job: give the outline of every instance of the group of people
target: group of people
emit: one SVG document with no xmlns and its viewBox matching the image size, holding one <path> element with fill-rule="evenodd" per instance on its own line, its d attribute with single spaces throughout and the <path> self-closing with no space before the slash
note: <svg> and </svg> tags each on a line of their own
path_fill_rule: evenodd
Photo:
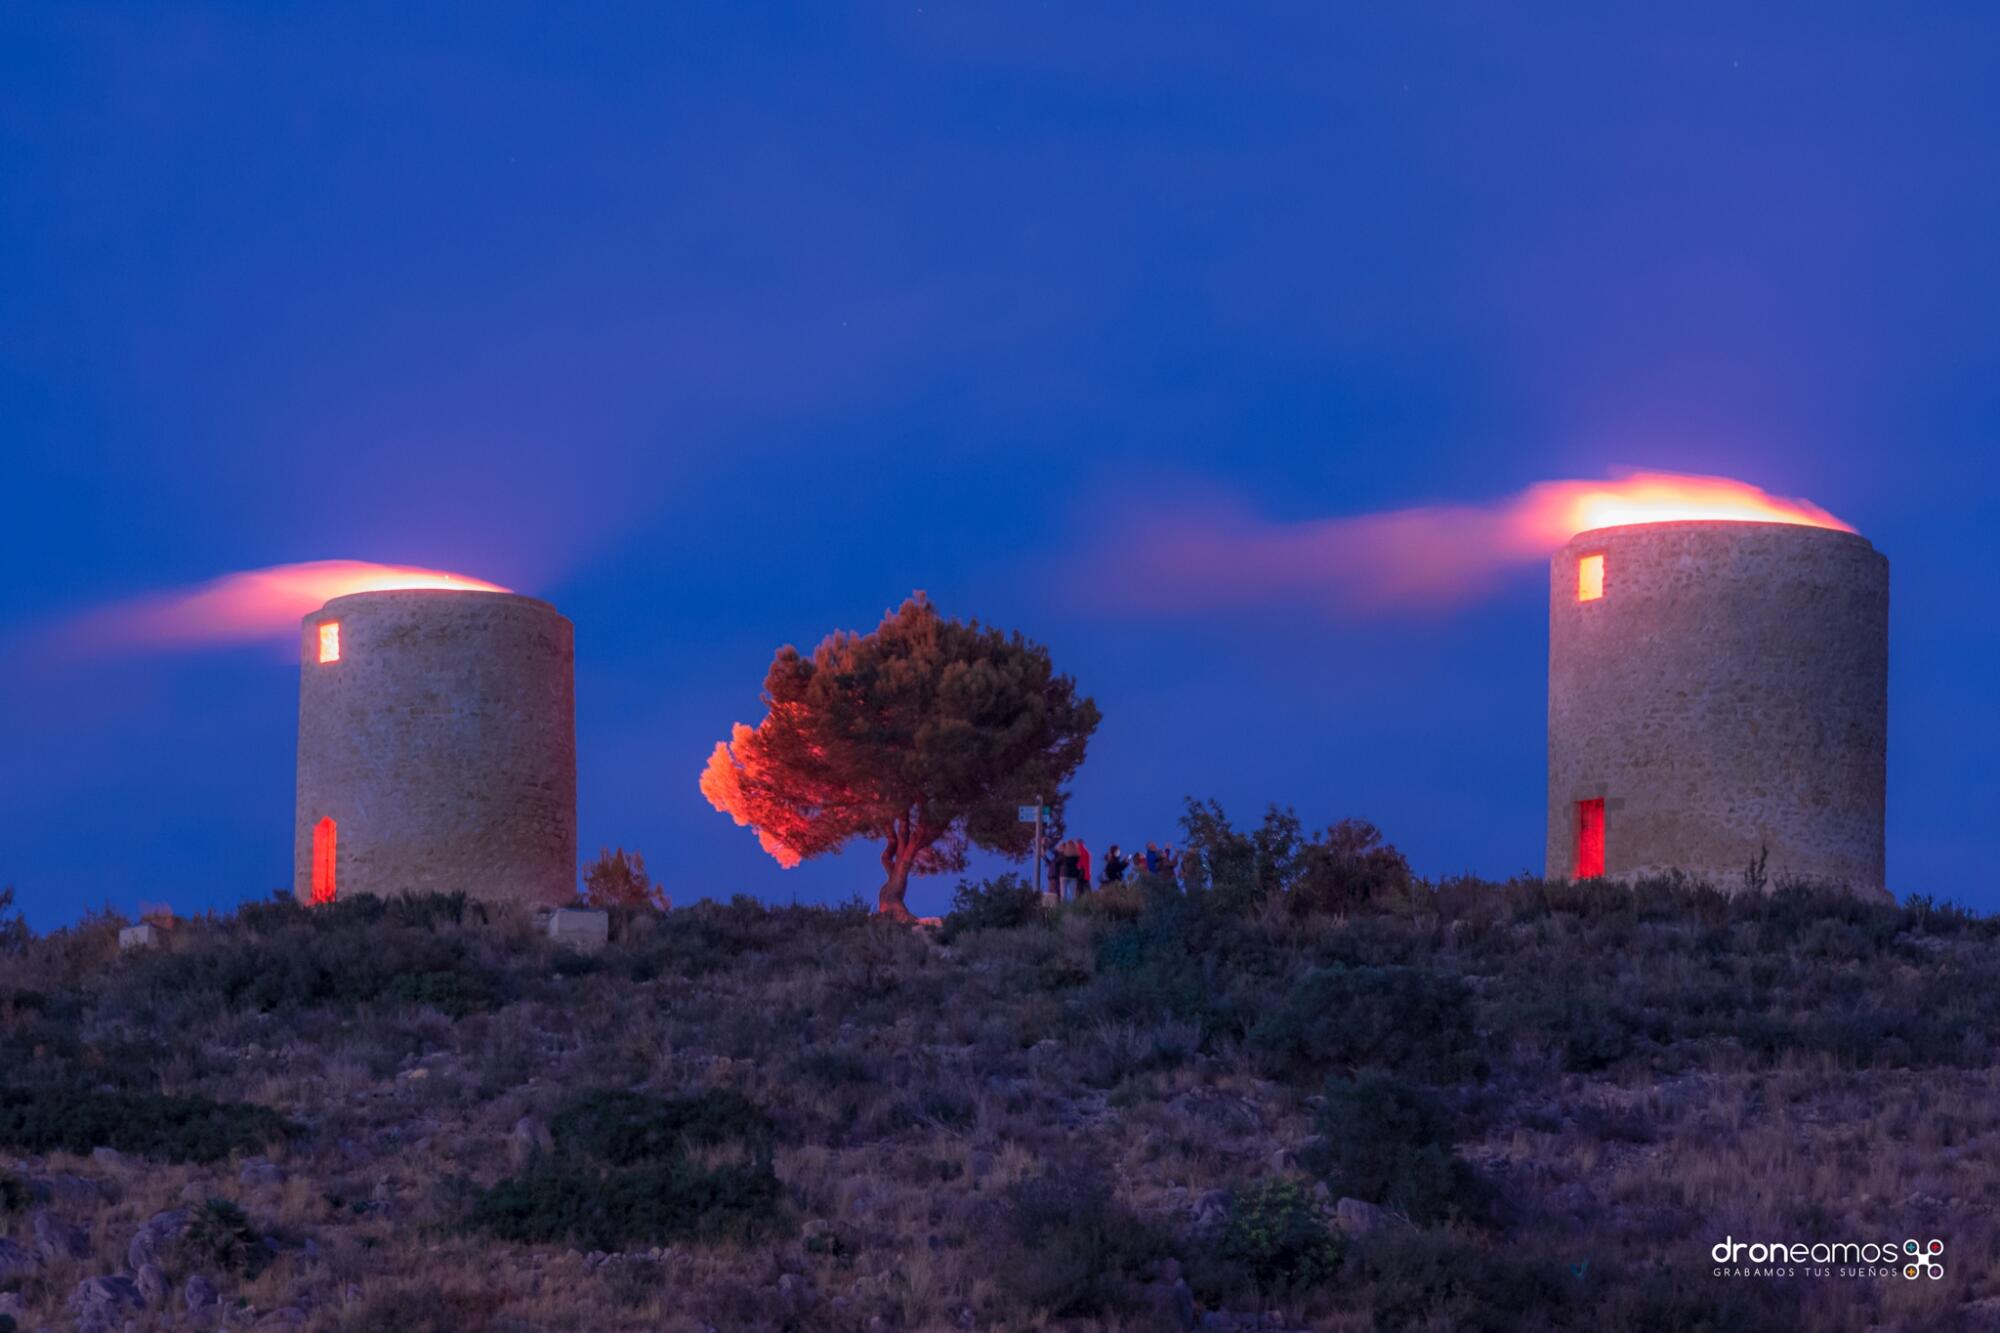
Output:
<svg viewBox="0 0 2000 1333">
<path fill-rule="evenodd" d="M 1200 872 L 1199 854 L 1191 847 L 1177 854 L 1173 846 L 1149 842 L 1128 854 L 1117 844 L 1110 844 L 1100 865 L 1094 864 L 1092 853 L 1082 839 L 1070 838 L 1050 846 L 1045 853 L 1048 891 L 1066 902 L 1095 889 L 1148 875 L 1162 875 L 1192 884 L 1198 880 Z"/>
</svg>

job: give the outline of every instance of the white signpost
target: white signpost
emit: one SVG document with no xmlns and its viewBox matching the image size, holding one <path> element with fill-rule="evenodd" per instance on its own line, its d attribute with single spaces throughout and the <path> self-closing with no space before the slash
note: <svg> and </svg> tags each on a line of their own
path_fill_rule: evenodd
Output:
<svg viewBox="0 0 2000 1333">
<path fill-rule="evenodd" d="M 1042 892 L 1043 864 L 1043 825 L 1045 816 L 1049 813 L 1047 805 L 1018 806 L 1018 821 L 1025 823 L 1031 822 L 1035 825 L 1034 846 L 1035 886 L 1038 895 Z"/>
</svg>

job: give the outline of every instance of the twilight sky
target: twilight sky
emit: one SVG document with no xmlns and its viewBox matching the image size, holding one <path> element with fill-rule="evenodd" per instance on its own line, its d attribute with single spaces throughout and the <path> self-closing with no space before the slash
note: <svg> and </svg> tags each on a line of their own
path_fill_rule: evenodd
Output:
<svg viewBox="0 0 2000 1333">
<path fill-rule="evenodd" d="M 1545 571 L 1522 563 L 1472 600 L 1344 607 L 1317 600 L 1122 599 L 1101 573 L 1130 533 L 1492 500 L 1544 479 L 1639 467 L 1727 474 L 1828 507 L 1889 554 L 1893 580 L 1889 883 L 2000 909 L 1996 444 L 2000 444 L 2000 15 L 1987 5 L 1544 5 L 1531 27 L 1493 5 L 704 5 L 40 5 L 0 9 L 0 868 L 39 928 L 101 903 L 222 906 L 290 882 L 296 645 L 54 654 L 55 628 L 104 604 L 261 565 L 343 557 L 457 569 L 551 599 L 577 622 L 582 841 L 640 848 L 672 894 L 837 900 L 880 882 L 872 849 L 784 873 L 696 791 L 703 760 L 734 721 L 752 722 L 772 649 L 871 624 L 910 591 L 1044 640 L 1105 713 L 1072 812 L 1092 844 L 1170 837 L 1182 795 L 1216 796 L 1244 819 L 1276 799 L 1312 823 L 1373 818 L 1425 873 L 1538 871 L 1544 820 Z M 942 908 L 950 883 L 924 881 L 911 905 Z"/>
</svg>

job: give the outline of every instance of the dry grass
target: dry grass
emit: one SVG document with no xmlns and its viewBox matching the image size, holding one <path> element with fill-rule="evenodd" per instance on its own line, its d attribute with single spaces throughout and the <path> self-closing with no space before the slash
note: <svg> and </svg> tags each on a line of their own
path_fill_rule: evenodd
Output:
<svg viewBox="0 0 2000 1333">
<path fill-rule="evenodd" d="M 1696 897 L 1658 909 L 1551 907 L 1532 886 L 1457 887 L 1451 902 L 1409 899 L 1304 919 L 1271 901 L 1188 920 L 1138 905 L 936 941 L 850 912 L 703 906 L 633 923 L 595 965 L 566 960 L 519 921 L 293 923 L 281 915 L 183 923 L 162 955 L 117 959 L 97 921 L 37 942 L 8 965 L 17 998 L 0 1007 L 0 1082 L 116 1085 L 272 1107 L 300 1124 L 294 1140 L 204 1163 L 116 1162 L 0 1145 L 0 1170 L 90 1182 L 39 1205 L 90 1229 L 90 1256 L 52 1261 L 13 1291 L 21 1326 L 68 1326 L 63 1304 L 83 1277 L 124 1270 L 131 1235 L 151 1215 L 217 1196 L 240 1204 L 278 1252 L 255 1277 L 215 1273 L 233 1328 L 289 1308 L 307 1329 L 1149 1329 L 1172 1321 L 1151 1304 L 1184 1272 L 1205 1309 L 1280 1310 L 1296 1328 L 1986 1327 L 1999 1304 L 2000 1074 L 1982 1052 L 2000 1048 L 2000 943 L 1987 923 L 1799 902 L 1770 920 Z M 1336 1281 L 1306 1290 L 1254 1291 L 1210 1269 L 1218 1197 L 1274 1175 L 1314 1184 L 1299 1165 L 1329 1069 L 1272 1065 L 1257 1026 L 1305 971 L 1332 966 L 1419 968 L 1465 981 L 1475 1019 L 1477 1072 L 1442 1088 L 1463 1157 L 1495 1189 L 1497 1215 L 1355 1244 Z M 603 1254 L 489 1240 L 464 1228 L 470 1198 L 518 1169 L 517 1125 L 593 1088 L 739 1092 L 772 1117 L 782 1217 L 755 1242 L 700 1235 Z M 1028 1183 L 1085 1163 L 1109 1172 L 1111 1208 L 1154 1246 L 1094 1309 L 1062 1315 L 1021 1295 L 1035 1249 L 1007 1239 L 1010 1202 Z M 223 999 L 205 958 L 314 930 L 329 959 L 445 950 L 498 988 L 460 1014 L 360 993 L 246 1004 Z M 1745 1240 L 1946 1240 L 1944 1281 L 1715 1278 L 1707 1250 L 1726 1234 Z M 1623 1304 L 1649 1280 L 1663 1283 L 1650 1326 Z M 740 1144 L 696 1150 L 701 1162 L 741 1159 Z M 33 1244 L 25 1213 L 4 1220 L 6 1235 Z M 1924 1011 L 1955 995 L 1956 1010 L 1932 1026 Z"/>
</svg>

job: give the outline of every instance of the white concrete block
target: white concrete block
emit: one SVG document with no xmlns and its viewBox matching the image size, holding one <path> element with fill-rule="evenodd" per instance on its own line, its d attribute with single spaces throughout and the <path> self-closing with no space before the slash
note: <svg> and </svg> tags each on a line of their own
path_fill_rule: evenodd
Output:
<svg viewBox="0 0 2000 1333">
<path fill-rule="evenodd" d="M 601 910 L 581 908 L 559 908 L 551 913 L 548 924 L 549 937 L 559 943 L 583 952 L 595 952 L 604 948 L 608 941 L 609 914 Z"/>
</svg>

